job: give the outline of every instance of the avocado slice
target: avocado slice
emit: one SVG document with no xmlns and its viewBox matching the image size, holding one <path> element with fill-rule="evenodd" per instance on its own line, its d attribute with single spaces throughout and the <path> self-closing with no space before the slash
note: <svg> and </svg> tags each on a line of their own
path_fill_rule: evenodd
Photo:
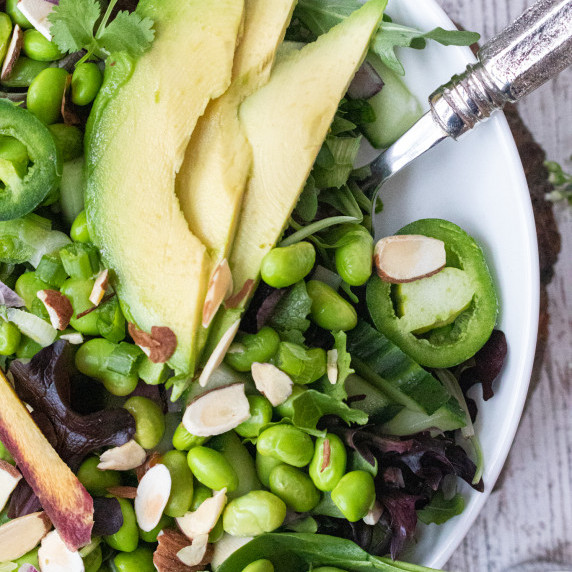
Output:
<svg viewBox="0 0 572 572">
<path fill-rule="evenodd" d="M 232 243 L 242 199 L 252 162 L 252 153 L 238 118 L 238 109 L 243 100 L 268 81 L 275 53 L 283 38 L 294 8 L 295 0 L 245 0 L 244 31 L 235 55 L 231 86 L 220 98 L 210 103 L 204 115 L 199 121 L 187 148 L 184 161 L 176 181 L 176 192 L 190 229 L 207 247 L 215 260 L 226 258 Z"/>
<path fill-rule="evenodd" d="M 168 363 L 178 372 L 187 373 L 194 371 L 197 333 L 212 264 L 206 248 L 190 231 L 175 194 L 175 176 L 182 163 L 185 149 L 197 122 L 210 100 L 220 96 L 230 85 L 234 52 L 243 14 L 244 0 L 141 0 L 136 13 L 154 19 L 156 38 L 150 50 L 135 62 L 125 57 L 108 60 L 105 82 L 90 116 L 86 134 L 86 208 L 91 237 L 100 249 L 107 265 L 113 272 L 115 282 L 126 317 L 147 332 L 154 326 L 167 326 L 177 335 L 177 348 Z"/>
</svg>

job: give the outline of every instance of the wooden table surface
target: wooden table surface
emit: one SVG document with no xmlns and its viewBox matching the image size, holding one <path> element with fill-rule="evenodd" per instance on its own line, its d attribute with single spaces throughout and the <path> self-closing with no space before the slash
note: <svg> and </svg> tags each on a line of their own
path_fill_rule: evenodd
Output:
<svg viewBox="0 0 572 572">
<path fill-rule="evenodd" d="M 554 277 L 548 288 L 550 320 L 548 341 L 541 366 L 518 431 L 501 483 L 492 494 L 472 529 L 447 565 L 448 570 L 462 572 L 501 572 L 510 567 L 532 560 L 550 560 L 572 565 L 572 264 L 572 209 L 558 204 L 554 210 L 562 240 L 562 246 Z M 519 104 L 519 112 L 536 139 L 546 151 L 549 158 L 558 161 L 572 170 L 572 68 Z M 451 18 L 468 29 L 478 31 L 485 41 L 519 15 L 534 0 L 438 0 Z"/>
</svg>

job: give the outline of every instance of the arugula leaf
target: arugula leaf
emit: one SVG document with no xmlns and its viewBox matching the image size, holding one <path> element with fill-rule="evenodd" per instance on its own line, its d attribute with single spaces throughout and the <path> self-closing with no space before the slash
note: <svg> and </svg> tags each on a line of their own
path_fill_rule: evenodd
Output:
<svg viewBox="0 0 572 572">
<path fill-rule="evenodd" d="M 417 511 L 417 516 L 420 521 L 426 524 L 434 523 L 440 525 L 449 520 L 449 519 L 462 513 L 465 506 L 464 498 L 460 494 L 456 494 L 452 499 L 445 499 L 442 491 L 438 491 L 434 496 L 429 504 Z"/>
<path fill-rule="evenodd" d="M 95 25 L 101 14 L 100 4 L 95 0 L 60 0 L 59 4 L 54 7 L 48 19 L 51 24 L 50 32 L 54 41 L 62 53 L 76 52 L 84 48 L 89 49 L 95 40 L 94 35 Z"/>
<path fill-rule="evenodd" d="M 307 318 L 311 309 L 312 302 L 307 292 L 305 283 L 302 281 L 294 285 L 291 289 L 278 303 L 270 320 L 269 325 L 275 329 L 283 340 L 303 345 L 305 343 L 304 334 L 310 326 L 310 322 Z"/>
</svg>

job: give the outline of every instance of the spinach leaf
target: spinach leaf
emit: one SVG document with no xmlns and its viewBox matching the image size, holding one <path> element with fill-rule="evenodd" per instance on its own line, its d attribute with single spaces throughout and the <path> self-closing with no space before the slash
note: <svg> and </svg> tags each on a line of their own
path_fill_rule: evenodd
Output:
<svg viewBox="0 0 572 572">
<path fill-rule="evenodd" d="M 310 312 L 312 302 L 307 292 L 305 283 L 302 281 L 293 286 L 289 292 L 279 301 L 270 320 L 269 325 L 275 329 L 283 340 L 303 345 L 305 342 L 303 334 L 310 327 L 310 322 L 307 318 Z"/>
<path fill-rule="evenodd" d="M 429 504 L 417 511 L 417 516 L 420 521 L 426 524 L 434 523 L 440 525 L 449 520 L 449 519 L 462 513 L 465 506 L 464 498 L 459 493 L 450 499 L 445 499 L 442 491 L 438 491 L 434 496 Z"/>
</svg>

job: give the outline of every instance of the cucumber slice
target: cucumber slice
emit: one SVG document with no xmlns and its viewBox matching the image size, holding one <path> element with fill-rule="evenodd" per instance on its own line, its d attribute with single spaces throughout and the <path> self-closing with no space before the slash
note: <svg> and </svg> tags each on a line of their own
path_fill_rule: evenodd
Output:
<svg viewBox="0 0 572 572">
<path fill-rule="evenodd" d="M 370 52 L 366 60 L 371 64 L 383 81 L 384 85 L 380 92 L 368 100 L 376 115 L 376 121 L 361 126 L 362 131 L 371 144 L 376 148 L 387 148 L 409 129 L 423 114 L 422 106 L 405 85 L 398 75 L 384 65 L 378 56 Z"/>
<path fill-rule="evenodd" d="M 394 401 L 378 388 L 369 383 L 358 375 L 352 374 L 345 380 L 345 388 L 349 398 L 357 396 L 365 396 L 364 398 L 356 401 L 350 399 L 351 407 L 364 412 L 369 416 L 370 423 L 379 424 L 385 423 L 393 418 L 403 409 L 403 405 Z"/>
<path fill-rule="evenodd" d="M 450 396 L 439 380 L 434 377 L 420 366 L 382 334 L 361 319 L 355 328 L 347 332 L 347 348 L 352 356 L 352 365 L 357 373 L 379 389 L 391 399 L 414 411 L 425 413 L 431 415 L 449 400 Z"/>
</svg>

